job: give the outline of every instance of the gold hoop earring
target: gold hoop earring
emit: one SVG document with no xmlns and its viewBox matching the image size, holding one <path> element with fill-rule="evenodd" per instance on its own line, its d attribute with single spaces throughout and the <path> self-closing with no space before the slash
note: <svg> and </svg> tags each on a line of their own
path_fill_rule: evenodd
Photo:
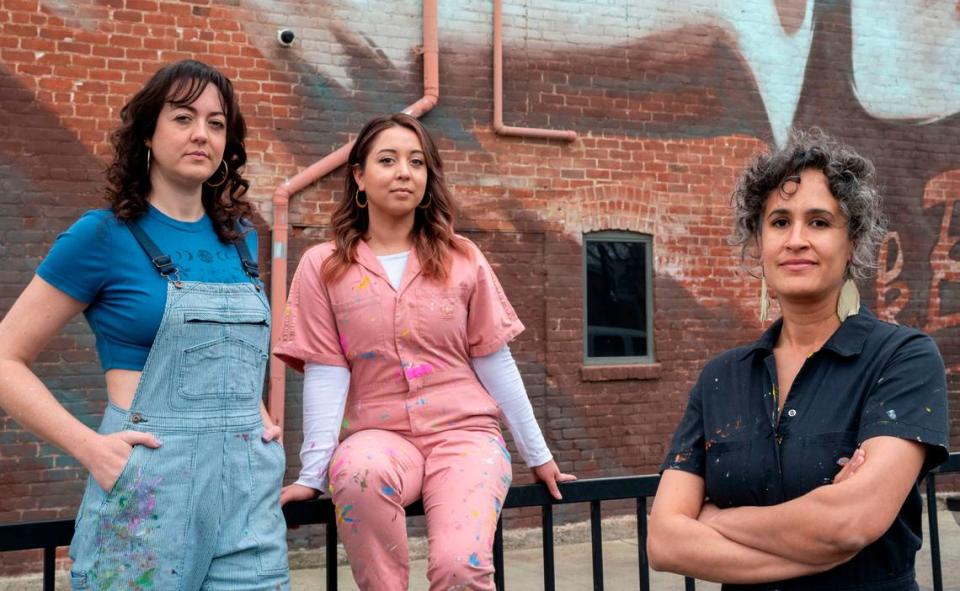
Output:
<svg viewBox="0 0 960 591">
<path fill-rule="evenodd" d="M 429 208 L 432 202 L 432 196 L 429 192 L 426 195 L 426 203 L 421 202 L 418 206 L 419 209 L 423 209 L 424 210 Z"/>
<path fill-rule="evenodd" d="M 149 147 L 147 148 L 146 163 L 146 170 L 148 177 L 150 171 L 151 151 Z"/>
<path fill-rule="evenodd" d="M 363 209 L 368 206 L 368 199 L 364 193 L 365 197 L 365 201 L 361 204 L 359 199 L 359 195 L 362 191 L 358 189 L 355 193 L 354 198 L 355 203 L 358 208 Z"/>
<path fill-rule="evenodd" d="M 206 185 L 213 188 L 222 186 L 228 180 L 229 170 L 228 166 L 225 160 L 222 160 L 221 163 L 224 168 L 223 178 L 220 182 L 215 184 L 207 182 Z M 218 168 L 219 171 L 219 165 Z"/>
<path fill-rule="evenodd" d="M 761 323 L 767 322 L 769 315 L 769 308 L 770 304 L 767 283 L 764 274 L 761 278 L 760 305 L 759 319 Z"/>
</svg>

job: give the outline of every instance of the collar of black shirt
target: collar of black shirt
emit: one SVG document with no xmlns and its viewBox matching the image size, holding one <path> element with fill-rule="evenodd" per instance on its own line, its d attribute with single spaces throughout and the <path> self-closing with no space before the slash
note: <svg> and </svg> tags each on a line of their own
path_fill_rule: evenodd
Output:
<svg viewBox="0 0 960 591">
<path fill-rule="evenodd" d="M 875 317 L 865 305 L 861 305 L 858 314 L 849 316 L 822 347 L 844 357 L 852 357 L 861 354 L 867 338 L 872 331 L 877 321 Z M 779 318 L 764 332 L 760 339 L 747 347 L 740 358 L 742 360 L 758 352 L 763 352 L 768 355 L 771 353 L 782 328 L 783 319 Z"/>
</svg>

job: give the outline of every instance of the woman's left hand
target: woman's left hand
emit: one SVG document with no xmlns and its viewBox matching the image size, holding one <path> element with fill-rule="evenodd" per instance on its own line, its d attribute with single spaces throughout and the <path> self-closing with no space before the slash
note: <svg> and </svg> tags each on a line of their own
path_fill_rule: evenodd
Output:
<svg viewBox="0 0 960 591">
<path fill-rule="evenodd" d="M 833 480 L 833 484 L 838 484 L 852 477 L 856 472 L 864 463 L 866 459 L 864 450 L 858 447 L 849 459 L 845 457 L 839 459 L 837 463 L 842 467 Z"/>
<path fill-rule="evenodd" d="M 262 438 L 264 442 L 276 441 L 282 444 L 282 440 L 281 438 L 282 432 L 281 428 L 270 421 L 264 420 Z"/>
<path fill-rule="evenodd" d="M 562 473 L 559 469 L 555 461 L 551 459 L 547 463 L 531 468 L 535 480 L 544 483 L 553 497 L 557 500 L 561 500 L 562 496 L 559 490 L 558 483 L 563 482 L 573 481 L 577 479 L 575 475 Z"/>
</svg>

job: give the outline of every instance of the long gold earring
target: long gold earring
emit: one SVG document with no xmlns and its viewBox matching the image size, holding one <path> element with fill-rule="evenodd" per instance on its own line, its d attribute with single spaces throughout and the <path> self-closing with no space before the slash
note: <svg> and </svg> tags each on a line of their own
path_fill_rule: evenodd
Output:
<svg viewBox="0 0 960 591">
<path fill-rule="evenodd" d="M 767 283 L 764 274 L 761 277 L 760 306 L 759 319 L 761 323 L 767 322 L 769 318 L 769 308 L 770 304 Z"/>
<path fill-rule="evenodd" d="M 354 200 L 358 208 L 362 209 L 368 207 L 368 199 L 365 194 L 365 199 L 362 205 L 359 199 L 359 195 L 362 191 L 358 189 L 355 193 Z"/>
<path fill-rule="evenodd" d="M 224 168 L 223 178 L 220 182 L 215 184 L 207 182 L 207 186 L 212 187 L 219 187 L 223 185 L 228 180 L 229 170 L 228 166 L 225 160 L 222 160 L 221 163 Z M 219 165 L 218 168 L 219 171 Z"/>
<path fill-rule="evenodd" d="M 847 279 L 842 286 L 838 300 L 837 309 L 837 315 L 841 323 L 850 316 L 858 314 L 860 306 L 860 294 L 857 286 L 853 279 Z"/>
<path fill-rule="evenodd" d="M 421 202 L 417 207 L 424 210 L 429 208 L 432 202 L 432 196 L 429 192 L 426 195 L 426 201 L 425 203 Z"/>
</svg>

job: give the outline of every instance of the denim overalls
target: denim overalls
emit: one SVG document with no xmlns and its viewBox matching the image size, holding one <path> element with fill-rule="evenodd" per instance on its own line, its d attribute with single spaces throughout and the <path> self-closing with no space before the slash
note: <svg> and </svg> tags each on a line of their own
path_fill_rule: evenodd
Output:
<svg viewBox="0 0 960 591">
<path fill-rule="evenodd" d="M 152 433 L 163 442 L 159 449 L 136 445 L 112 490 L 106 492 L 90 477 L 83 497 L 70 550 L 72 588 L 103 590 L 157 589 L 162 591 L 284 589 L 289 587 L 285 522 L 278 503 L 286 459 L 280 442 L 262 442 L 261 397 L 270 331 L 269 307 L 259 283 L 257 269 L 242 238 L 235 242 L 250 283 L 232 284 L 181 282 L 176 268 L 134 221 L 127 225 L 168 283 L 164 314 L 129 411 L 110 404 L 103 417 L 99 433 L 133 430 Z"/>
</svg>

